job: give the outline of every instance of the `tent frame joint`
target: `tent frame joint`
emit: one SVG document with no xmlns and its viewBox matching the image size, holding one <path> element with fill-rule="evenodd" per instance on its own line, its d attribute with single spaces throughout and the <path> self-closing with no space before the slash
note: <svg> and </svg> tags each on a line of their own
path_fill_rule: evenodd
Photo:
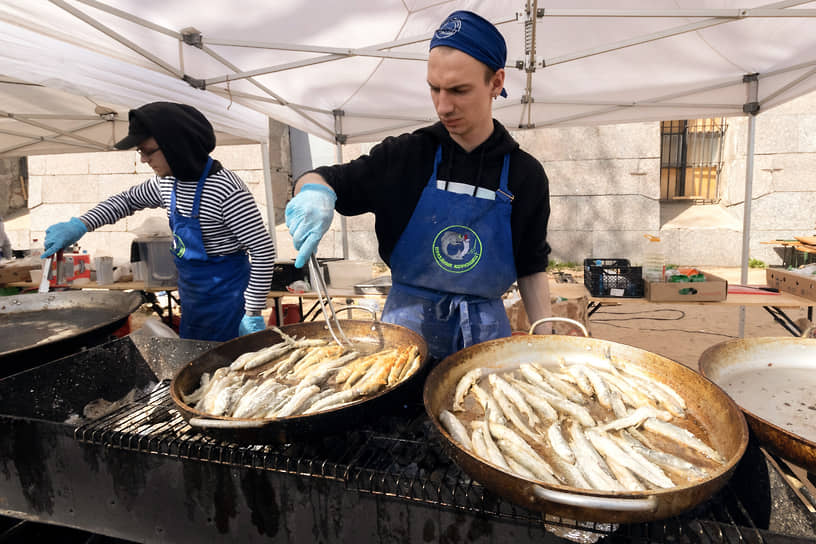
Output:
<svg viewBox="0 0 816 544">
<path fill-rule="evenodd" d="M 181 33 L 182 41 L 186 44 L 203 50 L 203 37 L 200 31 L 193 27 L 187 27 L 183 29 L 182 28 Z"/>
<path fill-rule="evenodd" d="M 206 90 L 206 80 L 204 79 L 195 78 L 189 75 L 185 74 L 181 78 L 191 86 L 197 89 Z"/>
<path fill-rule="evenodd" d="M 747 114 L 754 116 L 758 114 L 760 109 L 760 103 L 758 99 L 758 95 L 759 73 L 752 73 L 743 75 L 743 81 L 746 85 L 747 97 L 747 101 L 743 104 L 742 111 Z"/>
</svg>

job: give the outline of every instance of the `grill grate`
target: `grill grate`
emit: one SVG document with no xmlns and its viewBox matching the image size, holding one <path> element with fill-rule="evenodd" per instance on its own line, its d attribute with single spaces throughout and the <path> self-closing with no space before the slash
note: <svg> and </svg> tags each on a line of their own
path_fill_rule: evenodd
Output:
<svg viewBox="0 0 816 544">
<path fill-rule="evenodd" d="M 177 411 L 169 392 L 169 381 L 164 380 L 152 393 L 103 417 L 78 427 L 74 437 L 81 442 L 177 458 L 220 463 L 234 466 L 274 471 L 342 482 L 348 490 L 408 500 L 489 517 L 507 519 L 526 524 L 545 524 L 548 530 L 562 536 L 576 530 L 602 536 L 614 535 L 615 541 L 639 542 L 766 543 L 765 534 L 756 527 L 747 510 L 729 483 L 716 495 L 692 511 L 668 520 L 622 526 L 588 522 L 576 522 L 524 509 L 500 498 L 468 477 L 444 452 L 432 423 L 424 415 L 411 420 L 386 421 L 381 429 L 374 426 L 344 434 L 344 441 L 332 437 L 307 443 L 275 445 L 244 445 L 220 441 L 192 429 Z"/>
</svg>

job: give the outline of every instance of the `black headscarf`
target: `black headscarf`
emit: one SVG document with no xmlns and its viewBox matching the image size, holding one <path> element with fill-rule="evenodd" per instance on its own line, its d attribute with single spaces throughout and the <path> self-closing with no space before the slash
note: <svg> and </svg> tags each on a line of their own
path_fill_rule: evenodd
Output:
<svg viewBox="0 0 816 544">
<path fill-rule="evenodd" d="M 169 102 L 154 102 L 129 111 L 129 135 L 115 145 L 120 149 L 126 149 L 137 145 L 150 136 L 156 140 L 172 172 L 173 176 L 180 180 L 197 181 L 201 175 L 210 152 L 214 149 L 216 140 L 213 127 L 200 111 L 189 105 Z"/>
</svg>

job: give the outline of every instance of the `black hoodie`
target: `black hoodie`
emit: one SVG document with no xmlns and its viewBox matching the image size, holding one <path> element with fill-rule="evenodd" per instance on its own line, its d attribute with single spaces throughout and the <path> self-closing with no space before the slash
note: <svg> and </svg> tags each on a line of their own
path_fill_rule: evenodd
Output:
<svg viewBox="0 0 816 544">
<path fill-rule="evenodd" d="M 501 124 L 494 120 L 494 131 L 486 141 L 469 153 L 455 143 L 440 122 L 412 133 L 388 138 L 373 148 L 370 153 L 345 164 L 315 169 L 337 192 L 336 210 L 348 216 L 371 212 L 375 214 L 375 229 L 379 244 L 379 253 L 384 262 L 389 263 L 392 251 L 409 221 L 422 192 L 432 173 L 434 156 L 438 146 L 442 145 L 442 158 L 438 171 L 438 179 L 475 185 L 491 190 L 498 188 L 504 154 L 510 153 L 508 188 L 514 196 L 511 220 L 515 261 L 518 276 L 522 277 L 546 270 L 550 248 L 546 241 L 548 217 L 550 211 L 548 181 L 542 166 L 535 158 L 520 149 L 518 144 Z"/>
<path fill-rule="evenodd" d="M 175 178 L 181 181 L 198 181 L 201 175 L 209 154 L 215 148 L 216 140 L 212 125 L 198 110 L 189 105 L 166 102 L 154 102 L 130 111 L 129 116 L 138 118 L 138 120 L 156 140 Z M 213 168 L 211 174 L 220 169 L 220 164 L 217 168 Z"/>
</svg>

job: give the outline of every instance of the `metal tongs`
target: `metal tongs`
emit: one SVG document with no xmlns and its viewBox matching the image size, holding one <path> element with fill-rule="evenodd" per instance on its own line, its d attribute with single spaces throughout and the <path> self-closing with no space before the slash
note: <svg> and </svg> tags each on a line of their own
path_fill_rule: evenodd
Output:
<svg viewBox="0 0 816 544">
<path fill-rule="evenodd" d="M 345 346 L 351 346 L 352 344 L 341 328 L 337 315 L 334 309 L 321 273 L 316 257 L 312 255 L 309 260 L 309 268 L 312 285 L 318 296 L 318 300 L 328 328 L 333 338 L 338 345 Z M 330 312 L 325 309 L 327 305 Z"/>
</svg>

